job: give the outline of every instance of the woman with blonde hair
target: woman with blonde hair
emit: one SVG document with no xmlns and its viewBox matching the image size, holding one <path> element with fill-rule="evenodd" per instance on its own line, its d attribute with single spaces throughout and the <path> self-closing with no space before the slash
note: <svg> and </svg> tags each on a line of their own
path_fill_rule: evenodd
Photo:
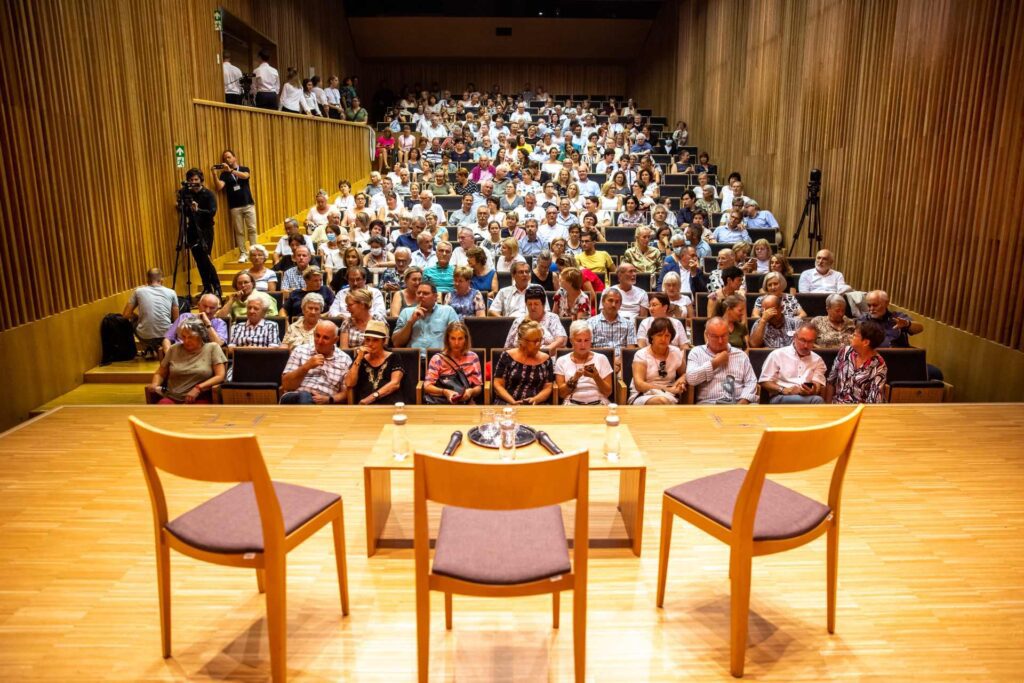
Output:
<svg viewBox="0 0 1024 683">
<path fill-rule="evenodd" d="M 517 261 L 526 263 L 526 260 L 519 253 L 519 246 L 517 241 L 511 237 L 507 237 L 501 241 L 500 255 L 495 264 L 495 269 L 498 273 L 509 272 L 513 263 Z"/>
<path fill-rule="evenodd" d="M 540 350 L 543 338 L 543 329 L 537 321 L 528 319 L 519 325 L 517 337 L 518 341 L 516 348 L 503 351 L 495 365 L 493 377 L 494 404 L 529 405 L 538 405 L 547 402 L 550 398 L 554 380 L 553 363 L 550 356 Z"/>
<path fill-rule="evenodd" d="M 655 273 L 660 271 L 663 258 L 663 254 L 658 248 L 650 244 L 652 231 L 650 227 L 641 225 L 636 228 L 634 245 L 628 248 L 622 258 L 622 262 L 632 264 L 640 273 Z"/>
</svg>

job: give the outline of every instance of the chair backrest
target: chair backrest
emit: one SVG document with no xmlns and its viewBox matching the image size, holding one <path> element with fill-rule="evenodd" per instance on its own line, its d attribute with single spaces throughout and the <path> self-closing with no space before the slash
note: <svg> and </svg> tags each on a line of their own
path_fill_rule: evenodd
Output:
<svg viewBox="0 0 1024 683">
<path fill-rule="evenodd" d="M 627 349 L 623 348 L 621 352 L 621 368 L 620 372 L 622 379 L 628 390 L 633 378 L 632 373 L 632 367 L 635 355 L 640 349 Z"/>
<path fill-rule="evenodd" d="M 246 347 L 235 349 L 233 356 L 233 364 L 232 383 L 272 383 L 280 386 L 283 372 L 290 355 L 290 350 L 277 348 L 259 348 Z"/>
<path fill-rule="evenodd" d="M 464 321 L 468 328 L 475 346 L 485 348 L 503 348 L 510 329 L 515 318 L 511 317 L 485 317 L 467 316 Z"/>
<path fill-rule="evenodd" d="M 887 383 L 900 382 L 919 382 L 928 380 L 926 358 L 926 353 L 924 349 L 914 348 L 895 349 L 891 348 L 878 349 L 887 367 Z"/>
<path fill-rule="evenodd" d="M 828 505 L 838 515 L 842 485 L 853 442 L 857 432 L 864 407 L 860 405 L 842 418 L 828 423 L 806 427 L 782 428 L 769 428 L 764 431 L 750 467 L 737 498 L 733 516 L 733 528 L 740 538 L 752 538 L 754 523 L 759 500 L 766 475 L 773 473 L 793 473 L 816 468 L 834 460 L 836 461 L 830 485 Z"/>
<path fill-rule="evenodd" d="M 153 506 L 154 522 L 158 535 L 168 520 L 167 504 L 159 476 L 161 470 L 178 477 L 207 482 L 252 482 L 263 529 L 265 550 L 269 552 L 277 550 L 283 545 L 284 525 L 280 507 L 255 434 L 199 436 L 172 432 L 154 427 L 130 415 L 129 421 Z"/>
<path fill-rule="evenodd" d="M 691 321 L 692 326 L 691 335 L 691 344 L 694 346 L 698 346 L 704 344 L 705 340 L 704 336 L 706 324 L 709 319 L 706 317 L 694 317 Z"/>
<path fill-rule="evenodd" d="M 408 405 L 415 405 L 417 401 L 417 386 L 421 378 L 420 364 L 421 350 L 417 348 L 393 348 L 389 350 L 399 358 L 404 371 L 400 387 L 404 402 Z"/>
</svg>

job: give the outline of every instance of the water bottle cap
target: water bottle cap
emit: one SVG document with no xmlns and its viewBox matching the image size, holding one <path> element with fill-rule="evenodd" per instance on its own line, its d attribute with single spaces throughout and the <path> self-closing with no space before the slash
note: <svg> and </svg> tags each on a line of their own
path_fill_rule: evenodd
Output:
<svg viewBox="0 0 1024 683">
<path fill-rule="evenodd" d="M 397 402 L 393 405 L 395 405 L 396 410 L 401 410 L 405 408 L 405 403 L 403 402 Z"/>
</svg>

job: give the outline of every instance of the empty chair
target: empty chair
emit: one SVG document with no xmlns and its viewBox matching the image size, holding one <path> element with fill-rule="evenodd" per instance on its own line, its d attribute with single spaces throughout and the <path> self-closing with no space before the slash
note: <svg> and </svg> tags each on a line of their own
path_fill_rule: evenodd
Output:
<svg viewBox="0 0 1024 683">
<path fill-rule="evenodd" d="M 505 342 L 515 318 L 511 317 L 485 317 L 467 316 L 464 321 L 470 331 L 471 338 L 476 346 L 489 349 L 498 348 L 504 348 Z"/>
<path fill-rule="evenodd" d="M 415 452 L 414 459 L 414 536 L 418 664 L 419 682 L 427 682 L 429 675 L 430 590 L 445 593 L 446 628 L 452 629 L 452 594 L 486 597 L 505 597 L 553 594 L 553 628 L 559 628 L 559 592 L 573 590 L 573 633 L 576 682 L 585 681 L 586 596 L 588 541 L 588 452 L 584 450 L 558 457 L 517 463 L 474 462 Z M 429 500 L 443 505 L 433 560 L 431 567 L 427 507 Z M 575 532 L 571 565 L 560 503 L 575 500 Z"/>
<path fill-rule="evenodd" d="M 129 421 L 151 499 L 156 546 L 162 653 L 165 658 L 171 657 L 170 549 L 176 550 L 195 559 L 227 566 L 256 569 L 259 590 L 266 593 L 268 630 L 273 681 L 286 680 L 286 554 L 328 523 L 332 524 L 334 547 L 343 615 L 349 614 L 342 500 L 337 494 L 270 480 L 256 436 L 251 434 L 194 436 L 157 429 L 131 415 Z M 238 482 L 237 485 L 170 521 L 159 474 L 161 470 L 178 477 L 207 482 Z"/>
<path fill-rule="evenodd" d="M 842 486 L 852 446 L 864 406 L 860 406 L 842 418 L 823 425 L 799 428 L 769 428 L 764 431 L 749 470 L 735 469 L 677 485 L 664 491 L 656 605 L 663 608 L 673 519 L 677 515 L 730 546 L 731 614 L 731 673 L 739 678 L 743 675 L 747 634 L 752 558 L 801 546 L 827 533 L 827 631 L 834 633 L 839 520 Z M 768 474 L 797 472 L 815 468 L 834 460 L 835 464 L 826 505 L 765 478 Z"/>
<path fill-rule="evenodd" d="M 215 389 L 215 398 L 218 394 L 221 402 L 227 404 L 277 404 L 282 375 L 290 354 L 289 349 L 275 348 L 242 347 L 234 349 L 232 379 Z"/>
</svg>

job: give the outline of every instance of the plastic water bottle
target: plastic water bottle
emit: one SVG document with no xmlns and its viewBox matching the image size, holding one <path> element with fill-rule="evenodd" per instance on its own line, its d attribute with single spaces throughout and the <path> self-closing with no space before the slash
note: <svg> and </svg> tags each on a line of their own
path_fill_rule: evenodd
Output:
<svg viewBox="0 0 1024 683">
<path fill-rule="evenodd" d="M 605 455 L 608 460 L 613 462 L 619 460 L 621 444 L 621 439 L 620 418 L 617 414 L 617 404 L 613 403 L 608 405 L 608 412 L 605 419 L 605 436 L 604 445 Z"/>
<path fill-rule="evenodd" d="M 499 440 L 499 461 L 508 462 L 515 460 L 517 427 L 513 419 L 508 415 L 503 415 L 500 423 Z"/>
<path fill-rule="evenodd" d="M 393 415 L 392 446 L 393 456 L 395 460 L 403 460 L 408 457 L 410 449 L 406 426 L 407 422 L 407 416 L 405 412 L 405 404 L 401 402 L 395 403 L 395 411 Z"/>
</svg>

